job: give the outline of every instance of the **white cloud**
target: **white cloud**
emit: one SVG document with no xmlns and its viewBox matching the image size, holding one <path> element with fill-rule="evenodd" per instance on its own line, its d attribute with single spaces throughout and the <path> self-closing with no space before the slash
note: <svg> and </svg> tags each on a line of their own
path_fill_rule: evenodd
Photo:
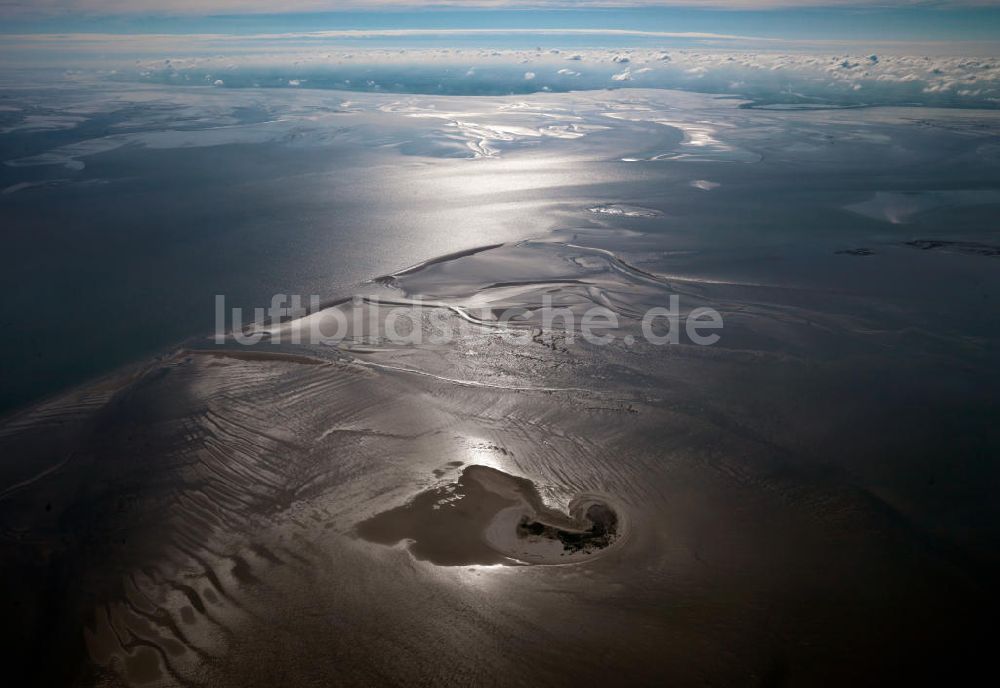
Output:
<svg viewBox="0 0 1000 688">
<path fill-rule="evenodd" d="M 113 79 L 208 86 L 223 80 L 227 89 L 255 86 L 291 86 L 296 82 L 303 88 L 353 88 L 378 90 L 426 92 L 428 81 L 415 82 L 407 75 L 418 71 L 422 76 L 467 75 L 460 88 L 473 94 L 479 87 L 491 92 L 571 88 L 578 90 L 628 86 L 677 89 L 744 96 L 759 102 L 795 103 L 801 106 L 916 103 L 951 106 L 996 107 L 1000 102 L 1000 57 L 945 57 L 931 53 L 901 54 L 867 45 L 848 51 L 842 45 L 821 54 L 815 45 L 809 53 L 781 43 L 750 49 L 729 41 L 669 49 L 669 61 L 662 42 L 653 50 L 615 42 L 611 33 L 605 48 L 577 48 L 572 55 L 527 49 L 496 49 L 492 46 L 461 51 L 425 47 L 405 50 L 351 43 L 351 52 L 322 37 L 344 35 L 342 31 L 316 34 L 152 36 L 106 35 L 6 35 L 0 49 L 0 63 L 20 54 L 49 56 L 64 51 L 77 69 L 90 65 L 117 71 Z M 613 62 L 619 55 L 628 55 L 629 63 Z M 573 57 L 571 68 L 564 63 Z"/>
</svg>

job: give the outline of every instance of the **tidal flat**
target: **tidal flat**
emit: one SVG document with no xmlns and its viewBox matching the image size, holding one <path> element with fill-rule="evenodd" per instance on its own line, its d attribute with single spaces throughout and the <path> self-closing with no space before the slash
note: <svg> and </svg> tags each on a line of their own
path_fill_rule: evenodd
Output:
<svg viewBox="0 0 1000 688">
<path fill-rule="evenodd" d="M 1000 471 L 997 230 L 1000 112 L 914 108 L 787 111 L 742 108 L 733 98 L 640 89 L 486 98 L 112 85 L 58 97 L 96 123 L 28 135 L 6 145 L 0 201 L 16 261 L 4 274 L 3 318 L 39 339 L 29 357 L 22 342 L 1 344 L 12 409 L 0 424 L 0 560 L 5 655 L 49 684 L 112 686 L 439 685 L 868 685 L 942 677 L 983 660 L 996 611 Z M 418 305 L 439 315 L 452 335 L 448 342 L 402 343 L 356 329 L 337 345 L 291 340 L 297 329 L 363 308 L 374 323 Z M 227 294 L 232 305 L 265 306 L 272 293 L 319 294 L 327 306 L 301 318 L 255 324 L 255 345 L 212 338 L 214 294 Z M 725 323 L 715 344 L 651 343 L 641 328 L 643 313 L 667 305 L 678 296 L 682 317 L 712 307 Z M 546 301 L 576 315 L 598 305 L 618 317 L 611 342 L 597 344 L 540 320 Z M 12 96 L 55 117 L 50 93 L 23 88 Z M 145 287 L 122 295 L 114 286 L 139 270 Z M 66 268 L 39 274 L 39 259 Z"/>
</svg>

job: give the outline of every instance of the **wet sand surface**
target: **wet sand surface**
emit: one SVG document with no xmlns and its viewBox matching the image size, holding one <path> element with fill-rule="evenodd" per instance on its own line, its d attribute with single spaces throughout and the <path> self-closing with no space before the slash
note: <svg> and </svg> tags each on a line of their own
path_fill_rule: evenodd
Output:
<svg viewBox="0 0 1000 688">
<path fill-rule="evenodd" d="M 1000 294 L 996 255 L 953 247 L 997 245 L 993 196 L 939 192 L 1000 186 L 993 114 L 906 110 L 774 113 L 745 111 L 717 98 L 640 92 L 532 97 L 516 116 L 527 127 L 533 110 L 604 127 L 577 138 L 486 141 L 468 113 L 447 128 L 415 101 L 370 100 L 414 149 L 388 154 L 420 161 L 407 175 L 465 192 L 463 222 L 515 227 L 527 202 L 536 216 L 522 236 L 454 246 L 443 259 L 403 252 L 391 273 L 360 287 L 368 302 L 342 302 L 298 320 L 257 328 L 271 335 L 253 348 L 196 338 L 177 351 L 9 416 L 0 429 L 0 543 L 6 652 L 45 683 L 106 686 L 443 685 L 871 685 L 952 677 L 982 662 L 997 607 L 998 523 L 996 300 Z M 423 302 L 417 330 L 437 314 L 455 336 L 451 343 L 398 344 L 372 331 L 351 331 L 342 346 L 286 343 L 296 329 L 362 308 L 376 325 Z M 679 294 L 681 315 L 709 305 L 725 318 L 716 345 L 653 345 L 642 338 L 641 313 L 667 304 Z M 601 347 L 539 321 L 546 300 L 575 313 L 600 304 L 620 317 L 615 342 Z M 417 205 L 413 224 L 431 226 L 459 208 L 441 199 L 448 212 Z M 496 119 L 511 99 L 465 99 Z M 900 213 L 893 191 L 930 195 Z M 468 158 L 436 157 L 432 144 L 470 151 Z M 497 312 L 519 308 L 517 321 L 498 323 Z M 436 123 L 423 139 L 408 128 Z"/>
<path fill-rule="evenodd" d="M 598 497 L 578 497 L 571 502 L 569 515 L 547 507 L 532 482 L 486 466 L 475 465 L 464 469 L 456 482 L 421 493 L 405 506 L 377 515 L 359 524 L 357 532 L 363 539 L 387 545 L 407 540 L 414 557 L 441 565 L 496 564 L 568 564 L 586 560 L 602 552 L 626 533 L 622 517 L 611 507 Z M 445 469 L 437 469 L 434 474 L 443 475 Z"/>
</svg>

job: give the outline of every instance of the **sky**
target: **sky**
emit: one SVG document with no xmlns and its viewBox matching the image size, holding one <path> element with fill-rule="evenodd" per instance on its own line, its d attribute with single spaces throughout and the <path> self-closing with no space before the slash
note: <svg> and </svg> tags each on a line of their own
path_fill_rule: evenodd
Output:
<svg viewBox="0 0 1000 688">
<path fill-rule="evenodd" d="M 1000 34 L 1000 0 L 899 0 L 887 2 L 860 0 L 457 0 L 434 7 L 413 0 L 179 0 L 0 0 L 0 33 L 94 32 L 107 33 L 278 33 L 290 31 L 347 29 L 574 28 L 607 28 L 680 32 L 704 32 L 797 40 L 806 38 L 827 39 L 874 38 L 889 40 L 997 41 Z"/>
<path fill-rule="evenodd" d="M 255 12 L 274 14 L 277 6 L 284 12 L 302 11 L 317 12 L 350 9 L 373 9 L 387 7 L 425 7 L 432 5 L 459 7 L 550 7 L 569 8 L 639 6 L 674 6 L 741 9 L 788 8 L 800 8 L 808 6 L 837 7 L 922 7 L 935 8 L 988 6 L 997 4 L 996 0 L 887 0 L 880 2 L 869 0 L 443 0 L 431 3 L 414 0 L 282 0 L 279 4 L 272 0 L 8 0 L 2 4 L 6 8 L 26 13 L 58 12 L 127 13 L 144 13 L 169 12 L 199 14 L 235 14 Z"/>
</svg>

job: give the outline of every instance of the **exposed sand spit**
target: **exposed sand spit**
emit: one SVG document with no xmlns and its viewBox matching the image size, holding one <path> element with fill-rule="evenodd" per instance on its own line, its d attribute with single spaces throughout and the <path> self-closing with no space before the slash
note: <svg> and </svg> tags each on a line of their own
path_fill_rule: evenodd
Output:
<svg viewBox="0 0 1000 688">
<path fill-rule="evenodd" d="M 356 532 L 364 539 L 389 546 L 406 539 L 414 556 L 442 565 L 498 564 L 556 564 L 573 563 L 590 559 L 621 539 L 625 524 L 618 511 L 597 496 L 583 495 L 571 501 L 568 515 L 546 506 L 532 482 L 486 466 L 474 465 L 466 468 L 457 481 L 422 492 L 408 504 L 377 515 L 359 524 Z"/>
</svg>

